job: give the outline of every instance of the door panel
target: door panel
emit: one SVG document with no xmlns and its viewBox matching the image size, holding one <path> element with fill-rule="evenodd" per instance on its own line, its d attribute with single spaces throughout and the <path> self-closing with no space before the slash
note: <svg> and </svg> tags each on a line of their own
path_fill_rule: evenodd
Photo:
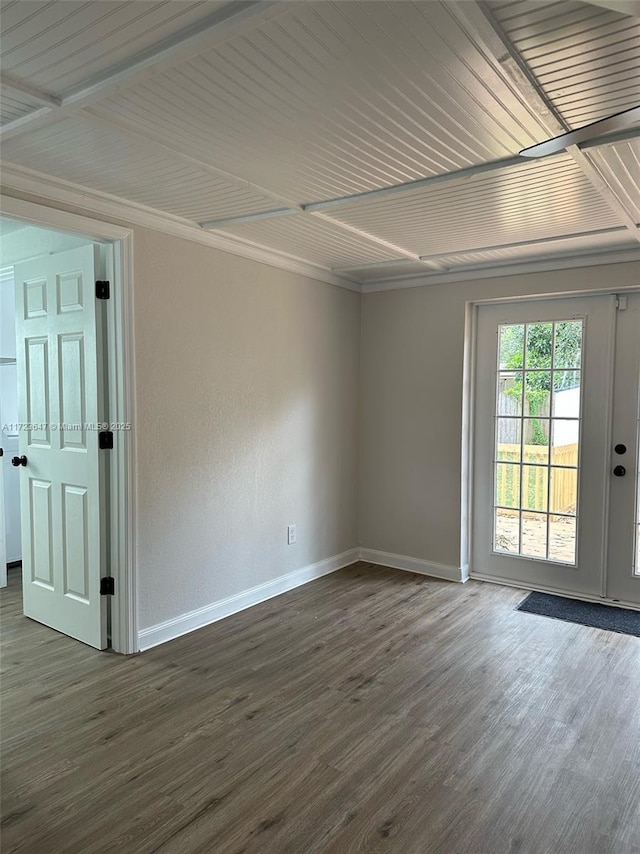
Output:
<svg viewBox="0 0 640 854">
<path fill-rule="evenodd" d="M 596 595 L 602 594 L 602 566 L 605 538 L 601 509 L 606 480 L 609 369 L 607 356 L 610 346 L 612 298 L 597 297 L 531 301 L 479 307 L 476 359 L 476 403 L 474 417 L 474 484 L 472 566 L 474 574 L 554 590 Z"/>
<path fill-rule="evenodd" d="M 477 315 L 472 570 L 474 575 L 540 589 L 640 606 L 640 449 L 640 294 L 634 292 L 619 300 L 614 295 L 481 306 Z"/>
<path fill-rule="evenodd" d="M 90 592 L 90 556 L 89 529 L 87 509 L 87 489 L 63 483 L 62 500 L 63 554 L 63 580 L 65 593 L 88 603 Z"/>
<path fill-rule="evenodd" d="M 616 344 L 613 407 L 613 424 L 611 436 L 610 477 L 608 550 L 606 591 L 608 598 L 640 605 L 640 571 L 637 560 L 638 500 L 638 428 L 640 373 L 640 294 L 629 294 L 624 301 L 625 309 L 616 311 Z M 623 466 L 626 472 L 625 476 L 617 477 L 613 473 L 617 466 Z M 624 453 L 616 453 L 615 447 L 623 444 L 626 449 Z"/>
<path fill-rule="evenodd" d="M 90 245 L 15 266 L 16 314 L 20 433 L 19 454 L 27 457 L 27 466 L 20 467 L 23 546 L 23 584 L 24 614 L 100 649 L 107 645 L 106 604 L 100 593 L 100 577 L 105 574 L 104 551 L 105 533 L 101 497 L 105 486 L 98 442 L 98 425 L 103 421 L 100 324 L 94 291 L 100 256 L 97 247 Z"/>
<path fill-rule="evenodd" d="M 28 428 L 28 444 L 50 447 L 50 427 L 51 421 L 49 379 L 49 342 L 47 337 L 36 337 L 25 340 L 25 369 L 27 385 L 27 397 L 26 420 L 29 425 L 37 425 Z"/>
<path fill-rule="evenodd" d="M 52 483 L 30 478 L 29 483 L 30 492 L 29 499 L 29 514 L 33 523 L 31 527 L 30 545 L 31 561 L 31 583 L 54 591 L 54 560 L 52 490 Z"/>
</svg>

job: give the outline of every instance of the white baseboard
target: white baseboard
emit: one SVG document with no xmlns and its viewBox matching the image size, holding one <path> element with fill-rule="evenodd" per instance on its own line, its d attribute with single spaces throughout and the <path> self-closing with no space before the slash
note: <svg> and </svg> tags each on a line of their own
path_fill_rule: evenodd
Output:
<svg viewBox="0 0 640 854">
<path fill-rule="evenodd" d="M 360 560 L 402 570 L 455 582 L 463 583 L 467 581 L 469 577 L 468 566 L 459 567 L 431 562 L 421 559 L 365 548 L 360 548 Z"/>
<path fill-rule="evenodd" d="M 227 598 L 142 630 L 138 634 L 138 650 L 143 651 L 176 638 L 298 587 L 356 562 L 360 559 L 360 550 L 355 548 L 323 560 Z"/>
<path fill-rule="evenodd" d="M 142 630 L 138 634 L 138 650 L 143 651 L 191 632 L 350 565 L 360 560 L 453 582 L 465 582 L 469 577 L 468 568 L 445 565 L 405 556 L 364 548 L 354 548 L 219 601 Z"/>
</svg>

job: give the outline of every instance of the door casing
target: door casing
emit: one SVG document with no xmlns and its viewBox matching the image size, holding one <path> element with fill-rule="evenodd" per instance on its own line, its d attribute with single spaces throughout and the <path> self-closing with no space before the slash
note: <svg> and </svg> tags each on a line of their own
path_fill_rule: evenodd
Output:
<svg viewBox="0 0 640 854">
<path fill-rule="evenodd" d="M 473 511 L 474 423 L 476 379 L 476 367 L 475 356 L 477 341 L 477 324 L 479 308 L 483 305 L 500 304 L 515 304 L 535 301 L 608 295 L 612 298 L 625 294 L 640 293 L 640 283 L 619 288 L 603 288 L 544 293 L 512 297 L 507 296 L 467 302 L 465 306 L 465 328 L 463 374 L 462 453 L 461 500 L 461 565 L 468 568 L 468 578 L 520 588 L 545 591 L 543 586 L 497 578 L 475 571 L 471 558 Z M 624 602 L 586 593 L 579 594 L 567 589 L 555 588 L 547 592 L 613 606 L 623 606 L 640 611 L 640 604 L 633 602 Z M 604 513 L 608 519 L 609 510 L 609 489 L 607 485 L 604 501 Z M 612 412 L 613 387 L 611 390 L 611 399 L 609 403 Z"/>
<path fill-rule="evenodd" d="M 7 216 L 37 226 L 82 236 L 91 240 L 112 242 L 113 246 L 107 276 L 112 283 L 111 298 L 107 303 L 106 359 L 109 376 L 109 409 L 112 421 L 133 425 L 132 429 L 109 455 L 110 494 L 109 499 L 110 530 L 109 551 L 111 556 L 110 573 L 115 578 L 115 592 L 111 605 L 111 645 L 115 652 L 129 654 L 139 652 L 137 619 L 135 547 L 135 408 L 133 326 L 133 233 L 130 229 L 3 195 L 0 199 L 3 213 Z"/>
</svg>

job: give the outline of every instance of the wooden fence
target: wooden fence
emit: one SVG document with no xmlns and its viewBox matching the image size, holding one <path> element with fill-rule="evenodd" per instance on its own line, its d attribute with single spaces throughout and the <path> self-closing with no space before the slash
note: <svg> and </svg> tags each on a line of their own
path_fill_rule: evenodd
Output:
<svg viewBox="0 0 640 854">
<path fill-rule="evenodd" d="M 518 508 L 520 503 L 520 487 L 519 478 L 523 477 L 522 490 L 522 509 L 533 511 L 547 511 L 547 477 L 551 475 L 550 505 L 548 509 L 556 513 L 572 513 L 576 512 L 577 494 L 577 468 L 547 468 L 548 458 L 548 447 L 539 445 L 524 445 L 522 462 L 544 464 L 536 466 L 501 465 L 497 467 L 496 486 L 496 504 L 508 508 Z M 551 448 L 551 466 L 578 466 L 578 443 Z M 498 460 L 507 463 L 520 461 L 520 445 L 499 443 L 498 448 Z"/>
</svg>

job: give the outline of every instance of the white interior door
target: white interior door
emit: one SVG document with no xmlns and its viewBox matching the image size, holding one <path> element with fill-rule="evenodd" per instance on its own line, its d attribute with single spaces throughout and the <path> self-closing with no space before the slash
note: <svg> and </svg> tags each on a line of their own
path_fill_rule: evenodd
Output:
<svg viewBox="0 0 640 854">
<path fill-rule="evenodd" d="M 632 294 L 617 309 L 614 295 L 519 302 L 481 306 L 478 312 L 474 428 L 472 571 L 475 576 L 573 595 L 640 604 L 640 570 L 638 566 L 638 405 L 640 370 L 640 295 Z"/>
<path fill-rule="evenodd" d="M 99 249 L 90 245 L 15 265 L 19 438 L 19 455 L 23 556 L 23 591 L 25 615 L 102 650 L 107 644 L 106 601 L 100 594 L 100 578 L 105 574 L 104 482 L 98 430 L 104 411 L 103 400 L 101 323 L 97 316 L 95 281 L 99 263 Z"/>
</svg>

